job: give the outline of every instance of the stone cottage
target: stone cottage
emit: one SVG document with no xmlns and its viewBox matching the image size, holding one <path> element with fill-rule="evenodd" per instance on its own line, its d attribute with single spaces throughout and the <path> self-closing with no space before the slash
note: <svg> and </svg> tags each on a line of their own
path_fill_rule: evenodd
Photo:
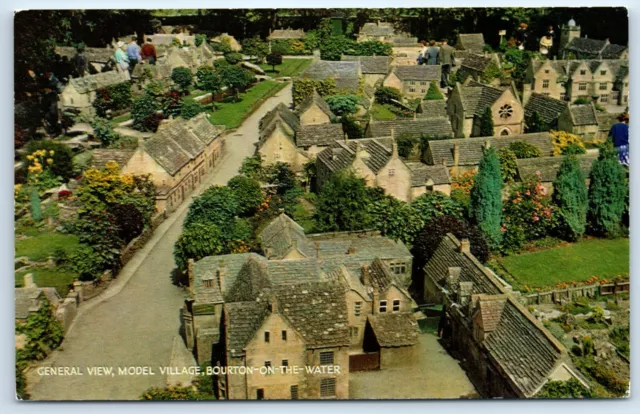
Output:
<svg viewBox="0 0 640 414">
<path fill-rule="evenodd" d="M 474 80 L 480 82 L 486 76 L 494 77 L 492 81 L 492 86 L 500 86 L 500 77 L 495 77 L 496 73 L 490 73 L 492 69 L 500 69 L 500 61 L 496 54 L 482 54 L 468 53 L 460 65 L 458 77 L 459 75 L 464 73 L 464 80 L 469 77 Z"/>
<path fill-rule="evenodd" d="M 530 398 L 535 396 L 548 381 L 564 381 L 574 378 L 588 388 L 589 384 L 573 366 L 565 347 L 520 304 L 508 284 L 483 265 L 471 254 L 468 240 L 459 241 L 450 233 L 442 239 L 435 253 L 424 268 L 425 298 L 431 303 L 443 303 L 447 329 L 443 335 L 443 343 L 463 360 L 463 367 L 478 391 L 484 398 Z"/>
<path fill-rule="evenodd" d="M 553 182 L 557 178 L 557 174 L 562 163 L 566 157 L 564 156 L 555 156 L 551 157 L 544 157 L 525 159 L 517 159 L 518 180 L 522 181 L 532 179 L 538 174 L 541 182 L 550 194 L 553 192 Z M 593 162 L 597 160 L 598 154 L 583 154 L 577 156 L 579 161 L 581 170 L 584 175 L 587 186 L 589 183 L 589 178 Z"/>
<path fill-rule="evenodd" d="M 481 54 L 483 53 L 486 45 L 483 34 L 481 33 L 462 33 L 458 35 L 457 41 L 455 47 L 459 50 L 469 52 L 467 53 Z"/>
<path fill-rule="evenodd" d="M 432 81 L 439 82 L 441 77 L 441 65 L 408 65 L 406 66 L 395 66 L 390 74 L 383 80 L 383 86 L 388 87 L 392 87 L 400 90 L 405 97 L 410 98 L 422 98 L 427 92 Z"/>
<path fill-rule="evenodd" d="M 423 136 L 428 137 L 453 137 L 453 133 L 450 121 L 445 117 L 439 117 L 409 118 L 399 118 L 389 121 L 375 121 L 372 119 L 367 126 L 365 132 L 365 136 L 369 138 L 384 137 L 393 136 L 394 138 L 405 137 L 410 138 L 418 142 Z"/>
<path fill-rule="evenodd" d="M 361 72 L 365 82 L 371 86 L 375 86 L 378 82 L 382 82 L 389 73 L 391 69 L 392 56 L 355 56 L 343 55 L 340 61 L 360 61 Z"/>
<path fill-rule="evenodd" d="M 519 134 L 523 133 L 524 115 L 524 109 L 513 84 L 509 87 L 503 87 L 499 88 L 474 82 L 470 82 L 466 84 L 456 84 L 447 101 L 447 107 L 454 133 L 456 137 L 468 137 L 477 136 L 480 132 L 480 120 L 487 107 L 490 109 L 493 118 L 494 128 L 494 135 L 508 135 Z"/>
<path fill-rule="evenodd" d="M 591 59 L 628 59 L 628 47 L 610 43 L 609 39 L 599 40 L 585 37 L 581 37 L 581 27 L 577 25 L 564 25 L 561 29 L 560 45 L 559 46 L 560 55 L 564 58 Z"/>
<path fill-rule="evenodd" d="M 60 105 L 62 109 L 74 109 L 82 112 L 91 114 L 94 110 L 92 103 L 96 96 L 96 91 L 101 88 L 128 81 L 128 74 L 115 71 L 109 71 L 86 76 L 79 78 L 72 78 L 63 89 L 60 95 Z"/>
<path fill-rule="evenodd" d="M 419 105 L 416 110 L 416 114 L 417 118 L 432 118 L 443 117 L 448 118 L 447 107 L 446 109 L 447 102 L 443 99 L 438 100 L 423 100 Z"/>
<path fill-rule="evenodd" d="M 150 174 L 157 191 L 156 198 L 156 210 L 169 213 L 176 209 L 189 194 L 202 182 L 206 175 L 217 163 L 224 151 L 225 143 L 223 136 L 224 126 L 213 125 L 209 122 L 207 114 L 203 113 L 189 120 L 179 118 L 161 126 L 156 133 L 145 141 L 134 151 L 103 149 L 94 150 L 93 157 L 99 160 L 118 160 L 123 174 L 143 175 Z"/>
<path fill-rule="evenodd" d="M 525 116 L 525 123 L 527 123 L 531 120 L 535 113 L 539 114 L 542 120 L 551 130 L 558 130 L 558 120 L 560 116 L 565 110 L 568 105 L 566 101 L 559 100 L 543 94 L 536 93 L 532 93 L 529 97 L 524 106 Z"/>
<path fill-rule="evenodd" d="M 561 114 L 558 120 L 558 128 L 576 135 L 584 139 L 592 139 L 598 136 L 599 129 L 597 116 L 597 112 L 593 103 L 576 105 L 574 104 L 569 104 Z"/>
<path fill-rule="evenodd" d="M 360 29 L 357 38 L 357 42 L 374 41 L 391 42 L 393 38 L 399 35 L 396 31 L 392 23 L 376 21 L 377 22 L 369 22 L 364 24 Z"/>
</svg>

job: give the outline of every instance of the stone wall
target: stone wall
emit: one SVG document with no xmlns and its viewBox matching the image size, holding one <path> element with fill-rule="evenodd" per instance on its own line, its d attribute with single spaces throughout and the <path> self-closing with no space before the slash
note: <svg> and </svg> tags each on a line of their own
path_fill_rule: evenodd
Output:
<svg viewBox="0 0 640 414">
<path fill-rule="evenodd" d="M 610 296 L 622 293 L 629 293 L 630 285 L 630 281 L 625 281 L 596 285 L 591 285 L 581 286 L 564 289 L 558 289 L 550 291 L 536 293 L 523 296 L 524 305 L 561 303 L 573 301 L 581 297 L 593 298 L 597 296 Z"/>
</svg>

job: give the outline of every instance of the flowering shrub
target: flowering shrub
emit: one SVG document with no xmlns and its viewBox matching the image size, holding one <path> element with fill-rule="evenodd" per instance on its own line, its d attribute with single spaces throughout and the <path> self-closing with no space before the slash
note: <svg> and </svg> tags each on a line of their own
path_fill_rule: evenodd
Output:
<svg viewBox="0 0 640 414">
<path fill-rule="evenodd" d="M 96 92 L 96 97 L 92 104 L 96 111 L 96 114 L 101 117 L 105 117 L 108 110 L 118 110 L 127 108 L 131 105 L 132 99 L 131 86 L 130 82 L 126 81 L 106 87 L 97 89 Z"/>
<path fill-rule="evenodd" d="M 519 251 L 526 242 L 545 237 L 554 226 L 554 211 L 550 197 L 540 181 L 540 177 L 538 173 L 535 178 L 516 187 L 504 204 L 501 230 L 504 234 L 503 251 L 507 253 Z"/>
<path fill-rule="evenodd" d="M 517 159 L 516 155 L 512 149 L 505 147 L 498 150 L 498 155 L 500 162 L 500 166 L 502 178 L 505 183 L 509 183 L 513 182 L 517 174 Z"/>
<path fill-rule="evenodd" d="M 536 158 L 541 157 L 542 154 L 539 148 L 525 141 L 517 141 L 510 144 L 508 148 L 513 151 L 517 159 Z"/>
<path fill-rule="evenodd" d="M 579 147 L 586 151 L 584 144 L 580 138 L 576 135 L 569 133 L 565 131 L 558 131 L 552 130 L 551 132 L 554 151 L 554 156 L 563 155 L 567 152 L 566 148 L 570 146 L 572 147 L 568 150 L 573 153 L 578 153 L 575 147 Z"/>
<path fill-rule="evenodd" d="M 469 171 L 460 173 L 456 173 L 451 168 L 450 173 L 452 185 L 451 186 L 451 197 L 456 200 L 462 203 L 463 205 L 468 206 L 470 199 L 470 194 L 474 184 L 477 172 L 473 171 Z"/>
<path fill-rule="evenodd" d="M 58 192 L 58 199 L 62 200 L 67 199 L 72 195 L 71 191 L 67 190 L 62 190 Z"/>
</svg>

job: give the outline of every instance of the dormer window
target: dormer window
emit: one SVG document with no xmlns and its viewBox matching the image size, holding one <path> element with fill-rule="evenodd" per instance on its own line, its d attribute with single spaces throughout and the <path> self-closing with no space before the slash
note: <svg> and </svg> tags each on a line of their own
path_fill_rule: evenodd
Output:
<svg viewBox="0 0 640 414">
<path fill-rule="evenodd" d="M 544 72 L 545 74 L 549 74 L 550 72 L 549 68 L 548 70 L 547 68 Z"/>
<path fill-rule="evenodd" d="M 586 75 L 586 70 L 580 70 L 580 75 Z"/>
<path fill-rule="evenodd" d="M 601 70 L 600 73 L 600 75 L 604 76 L 605 74 L 606 76 L 606 70 Z"/>
<path fill-rule="evenodd" d="M 213 286 L 213 280 L 211 279 L 207 279 L 209 280 L 203 280 L 203 284 L 205 288 L 212 288 Z"/>
</svg>

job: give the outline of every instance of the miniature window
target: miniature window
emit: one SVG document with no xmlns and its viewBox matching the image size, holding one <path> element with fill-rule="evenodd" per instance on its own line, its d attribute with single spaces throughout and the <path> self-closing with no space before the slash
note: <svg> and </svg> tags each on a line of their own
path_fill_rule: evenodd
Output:
<svg viewBox="0 0 640 414">
<path fill-rule="evenodd" d="M 334 352 L 332 351 L 328 351 L 326 352 L 320 352 L 320 365 L 333 365 L 334 361 Z"/>
<path fill-rule="evenodd" d="M 415 81 L 410 81 L 409 84 L 411 85 L 415 85 Z"/>
<path fill-rule="evenodd" d="M 410 92 L 415 92 L 416 90 L 416 89 L 412 87 L 412 88 L 409 89 Z"/>
<path fill-rule="evenodd" d="M 581 70 L 580 73 L 580 75 L 586 75 L 586 70 Z"/>
<path fill-rule="evenodd" d="M 299 398 L 298 389 L 298 385 L 292 385 L 290 388 L 291 395 L 291 399 L 294 400 L 300 399 Z"/>
<path fill-rule="evenodd" d="M 628 101 L 628 96 L 624 96 L 624 102 L 627 103 Z"/>
<path fill-rule="evenodd" d="M 606 82 L 604 82 L 599 84 L 599 89 L 602 90 L 607 90 L 607 86 L 608 86 Z"/>
<path fill-rule="evenodd" d="M 332 397 L 336 395 L 336 378 L 323 378 L 325 379 L 321 379 L 320 386 L 320 396 L 323 397 Z"/>
<path fill-rule="evenodd" d="M 283 341 L 287 341 L 287 332 L 286 330 L 282 330 L 281 335 Z"/>
<path fill-rule="evenodd" d="M 379 312 L 382 313 L 386 313 L 387 309 L 387 301 L 385 300 L 381 300 L 380 303 L 379 308 Z"/>
<path fill-rule="evenodd" d="M 350 327 L 350 334 L 351 338 L 357 338 L 358 336 L 358 328 L 356 327 Z"/>
<path fill-rule="evenodd" d="M 207 288 L 212 288 L 213 286 L 213 280 L 211 279 L 207 280 L 203 280 L 204 287 Z"/>
<path fill-rule="evenodd" d="M 421 89 L 421 93 L 426 93 L 426 89 L 422 88 L 424 89 Z"/>
<path fill-rule="evenodd" d="M 426 85 L 426 81 L 421 81 L 420 85 Z"/>
<path fill-rule="evenodd" d="M 543 95 L 549 97 L 550 95 L 550 93 L 546 92 L 548 93 L 543 93 Z"/>
<path fill-rule="evenodd" d="M 600 73 L 600 75 L 604 76 L 605 74 L 606 76 L 606 70 L 601 70 Z"/>
<path fill-rule="evenodd" d="M 587 90 L 587 83 L 579 83 L 579 90 L 583 91 L 586 90 Z"/>
<path fill-rule="evenodd" d="M 271 361 L 265 361 L 264 364 L 264 366 L 268 368 L 272 366 L 271 363 Z"/>
<path fill-rule="evenodd" d="M 358 317 L 362 315 L 361 314 L 362 302 L 359 301 L 354 303 L 354 316 Z"/>
<path fill-rule="evenodd" d="M 264 332 L 264 339 L 265 343 L 269 343 L 270 341 L 270 332 L 266 331 L 268 332 Z"/>
<path fill-rule="evenodd" d="M 608 95 L 601 95 L 600 98 L 600 102 L 603 103 L 608 103 Z"/>
<path fill-rule="evenodd" d="M 283 367 L 288 367 L 289 365 L 289 363 L 287 359 L 283 359 L 281 365 Z"/>
<path fill-rule="evenodd" d="M 510 118 L 513 114 L 513 109 L 510 105 L 506 104 L 499 109 L 499 116 L 504 119 L 506 119 Z"/>
<path fill-rule="evenodd" d="M 543 80 L 543 82 L 542 87 L 545 88 L 549 88 L 550 81 L 548 80 Z"/>
<path fill-rule="evenodd" d="M 393 312 L 399 312 L 400 310 L 400 300 L 396 300 L 398 299 L 394 300 L 393 301 Z"/>
<path fill-rule="evenodd" d="M 264 398 L 264 389 L 260 388 L 261 389 L 257 389 L 257 391 L 256 398 L 259 400 L 263 400 Z"/>
<path fill-rule="evenodd" d="M 389 169 L 389 173 L 388 171 L 389 176 L 394 176 L 395 174 L 395 170 L 393 169 Z"/>
<path fill-rule="evenodd" d="M 549 74 L 550 70 L 548 69 L 547 68 L 544 72 L 545 74 Z"/>
</svg>

